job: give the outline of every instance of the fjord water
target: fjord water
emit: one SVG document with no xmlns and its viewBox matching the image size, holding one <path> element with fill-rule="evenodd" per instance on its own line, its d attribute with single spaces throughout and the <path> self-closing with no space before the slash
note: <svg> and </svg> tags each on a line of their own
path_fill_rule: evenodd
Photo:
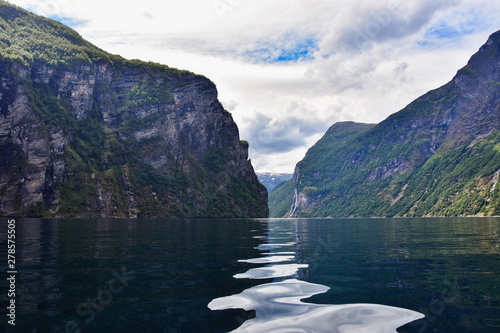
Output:
<svg viewBox="0 0 500 333">
<path fill-rule="evenodd" d="M 0 330 L 10 332 L 246 332 L 397 332 L 422 332 L 500 332 L 500 218 L 429 218 L 425 219 L 307 219 L 117 220 L 17 219 L 16 231 L 18 276 L 16 326 L 12 328 L 3 317 Z M 5 279 L 1 281 L 2 291 L 1 305 L 5 310 L 7 283 Z M 5 244 L 7 227 L 2 221 L 1 244 Z M 6 246 L 1 245 L 2 258 L 6 258 Z"/>
</svg>

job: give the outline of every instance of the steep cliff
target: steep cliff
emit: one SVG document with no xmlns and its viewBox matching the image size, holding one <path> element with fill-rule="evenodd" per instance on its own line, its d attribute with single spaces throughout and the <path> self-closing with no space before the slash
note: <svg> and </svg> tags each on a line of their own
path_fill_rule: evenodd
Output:
<svg viewBox="0 0 500 333">
<path fill-rule="evenodd" d="M 219 103 L 215 85 L 204 77 L 158 64 L 127 60 L 104 52 L 81 38 L 76 32 L 55 21 L 40 17 L 0 1 L 0 214 L 31 216 L 167 217 L 177 216 L 194 217 L 267 217 L 267 190 L 258 181 L 248 157 L 248 143 L 239 139 L 238 129 L 231 116 Z"/>
<path fill-rule="evenodd" d="M 497 185 L 500 171 L 500 31 L 490 36 L 487 42 L 456 75 L 451 82 L 424 95 L 371 129 L 357 133 L 347 138 L 327 135 L 310 149 L 303 161 L 298 162 L 293 180 L 270 193 L 272 216 L 421 216 L 500 215 L 500 190 Z M 345 128 L 345 124 L 338 124 L 333 127 Z"/>
</svg>

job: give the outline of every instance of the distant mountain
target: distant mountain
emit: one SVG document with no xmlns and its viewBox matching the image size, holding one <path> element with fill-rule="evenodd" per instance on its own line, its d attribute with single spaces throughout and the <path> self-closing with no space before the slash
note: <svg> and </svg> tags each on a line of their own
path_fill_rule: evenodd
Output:
<svg viewBox="0 0 500 333">
<path fill-rule="evenodd" d="M 216 86 L 205 77 L 150 62 L 132 61 L 107 53 L 84 40 L 78 33 L 58 22 L 38 16 L 0 0 L 0 215 L 77 217 L 267 217 L 267 190 L 259 182 L 248 157 L 248 143 L 239 139 L 238 129 L 231 116 L 218 102 Z"/>
<path fill-rule="evenodd" d="M 273 173 L 257 172 L 257 175 L 260 182 L 266 187 L 268 191 L 270 191 L 275 187 L 281 183 L 287 181 L 291 179 L 293 175 L 292 174 L 282 173 Z"/>
<path fill-rule="evenodd" d="M 431 216 L 500 215 L 500 189 L 497 185 L 500 173 L 500 31 L 490 36 L 487 42 L 456 75 L 451 82 L 420 97 L 406 107 L 375 126 L 349 123 L 335 124 L 308 152 L 303 160 L 297 164 L 293 179 L 272 191 L 269 198 L 271 217 L 292 216 L 308 217 Z"/>
</svg>

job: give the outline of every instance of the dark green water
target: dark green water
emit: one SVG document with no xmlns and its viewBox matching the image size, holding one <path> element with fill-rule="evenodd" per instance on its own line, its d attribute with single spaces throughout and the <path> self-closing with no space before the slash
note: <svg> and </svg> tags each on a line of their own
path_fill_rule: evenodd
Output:
<svg viewBox="0 0 500 333">
<path fill-rule="evenodd" d="M 283 220 L 275 219 L 247 220 L 66 220 L 16 219 L 16 268 L 18 272 L 16 283 L 16 327 L 7 324 L 8 317 L 3 315 L 0 331 L 13 332 L 183 332 L 343 332 L 396 332 L 409 332 L 500 332 L 500 218 L 473 218 L 445 219 L 416 219 Z M 4 276 L 7 271 L 7 219 L 1 218 L 0 251 Z M 1 307 L 6 309 L 8 284 L 4 277 L 1 282 Z"/>
</svg>

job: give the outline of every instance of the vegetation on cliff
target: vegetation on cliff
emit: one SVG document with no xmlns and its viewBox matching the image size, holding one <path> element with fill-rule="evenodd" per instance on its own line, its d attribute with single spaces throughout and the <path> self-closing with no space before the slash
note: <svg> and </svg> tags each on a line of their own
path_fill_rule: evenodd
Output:
<svg viewBox="0 0 500 333">
<path fill-rule="evenodd" d="M 267 191 L 258 181 L 248 158 L 248 144 L 240 142 L 238 130 L 231 117 L 218 102 L 214 84 L 204 77 L 158 64 L 126 59 L 107 53 L 86 41 L 76 32 L 60 23 L 28 12 L 0 0 L 0 214 L 29 216 L 169 217 L 267 217 Z"/>
<path fill-rule="evenodd" d="M 304 159 L 297 164 L 293 180 L 270 193 L 270 206 L 271 216 L 359 217 L 374 216 L 435 216 L 500 215 L 500 190 L 497 185 L 500 169 L 500 31 L 490 36 L 488 41 L 457 74 L 451 82 L 422 96 L 397 113 L 392 115 L 379 124 L 365 131 L 352 132 L 352 136 L 334 135 L 349 129 L 353 125 L 342 123 L 334 125 L 320 141 L 311 148 Z"/>
<path fill-rule="evenodd" d="M 85 40 L 74 30 L 57 21 L 33 14 L 18 7 L 0 0 L 0 60 L 7 61 L 14 61 L 24 65 L 29 65 L 39 61 L 54 66 L 71 68 L 82 63 L 90 65 L 96 62 L 103 62 L 113 64 L 116 68 L 131 67 L 137 67 L 147 70 L 160 70 L 167 75 L 182 74 L 187 72 L 156 63 L 125 59 L 120 56 L 109 54 Z"/>
</svg>

